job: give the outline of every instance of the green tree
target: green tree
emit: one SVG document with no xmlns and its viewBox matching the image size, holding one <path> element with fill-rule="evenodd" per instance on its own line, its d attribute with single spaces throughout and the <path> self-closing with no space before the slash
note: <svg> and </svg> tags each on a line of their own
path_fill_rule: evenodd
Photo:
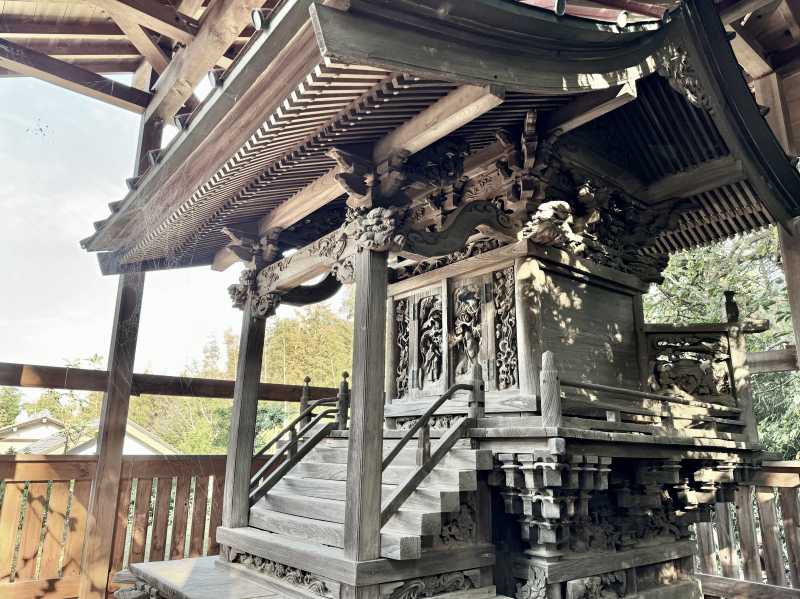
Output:
<svg viewBox="0 0 800 599">
<path fill-rule="evenodd" d="M 26 407 L 26 412 L 35 415 L 46 415 L 60 421 L 64 427 L 62 431 L 65 441 L 63 451 L 64 455 L 94 434 L 99 416 L 103 393 L 93 392 L 60 391 L 51 389 L 43 392 L 39 398 Z M 75 360 L 68 362 L 67 367 L 84 368 L 99 368 L 103 361 L 102 356 L 96 355 L 86 359 Z"/>
<path fill-rule="evenodd" d="M 763 351 L 781 348 L 794 342 L 785 281 L 780 261 L 776 230 L 771 228 L 709 246 L 683 252 L 672 257 L 665 272 L 664 283 L 652 289 L 645 299 L 645 314 L 648 322 L 666 322 L 683 323 L 720 321 L 723 290 L 734 290 L 742 319 L 770 319 L 771 327 L 766 333 L 747 336 L 748 351 Z M 754 409 L 759 425 L 760 437 L 766 448 L 792 458 L 800 452 L 800 377 L 796 372 L 753 375 Z"/>
<path fill-rule="evenodd" d="M 18 388 L 12 387 L 0 387 L 0 427 L 4 427 L 14 423 L 21 410 L 22 394 Z"/>
</svg>

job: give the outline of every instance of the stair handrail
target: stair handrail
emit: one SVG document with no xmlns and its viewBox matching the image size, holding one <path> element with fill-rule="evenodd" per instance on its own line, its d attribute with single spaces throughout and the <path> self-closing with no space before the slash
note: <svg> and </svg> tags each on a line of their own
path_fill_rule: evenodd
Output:
<svg viewBox="0 0 800 599">
<path fill-rule="evenodd" d="M 467 430 L 473 426 L 478 418 L 483 416 L 485 400 L 485 385 L 480 364 L 473 364 L 473 378 L 471 384 L 459 383 L 453 385 L 429 407 L 383 461 L 381 470 L 385 470 L 413 436 L 415 432 L 420 431 L 416 461 L 418 467 L 394 491 L 381 508 L 380 523 L 381 528 L 394 516 L 401 506 L 416 489 L 422 481 L 438 464 Z M 433 452 L 430 449 L 430 417 L 458 390 L 470 390 L 471 394 L 467 417 L 462 417 L 446 432 Z"/>
<path fill-rule="evenodd" d="M 465 383 L 457 383 L 448 388 L 447 391 L 434 401 L 424 413 L 418 417 L 416 421 L 401 439 L 397 443 L 383 460 L 382 465 L 382 470 L 385 470 L 399 453 L 422 427 L 427 425 L 434 413 L 440 409 L 442 405 L 454 395 L 458 391 L 473 391 L 473 385 Z"/>
<path fill-rule="evenodd" d="M 258 481 L 270 468 L 287 454 L 291 454 L 298 444 L 303 436 L 313 429 L 325 417 L 336 413 L 336 408 L 329 408 L 317 414 L 298 432 L 294 435 L 290 441 L 278 451 L 269 458 L 251 477 L 250 484 L 250 488 L 257 486 Z M 334 422 L 329 424 L 335 425 Z"/>
<path fill-rule="evenodd" d="M 312 402 L 291 421 L 274 437 L 257 452 L 254 454 L 254 458 L 262 456 L 273 446 L 287 433 L 291 431 L 297 424 L 312 414 L 313 410 L 320 405 L 330 404 L 338 401 L 338 397 L 324 398 Z"/>
<path fill-rule="evenodd" d="M 261 449 L 253 455 L 258 458 L 263 455 L 288 433 L 290 434 L 289 442 L 273 455 L 251 476 L 249 484 L 249 497 L 251 506 L 283 477 L 290 469 L 333 429 L 346 429 L 349 400 L 348 372 L 343 372 L 337 397 L 324 398 L 308 403 L 308 387 L 310 380 L 307 376 L 301 405 L 305 405 L 304 409 Z M 301 439 L 318 426 L 323 418 L 334 416 L 334 421 L 326 423 L 300 446 Z M 316 414 L 312 413 L 317 407 L 336 403 L 335 407 L 329 407 Z M 265 479 L 261 478 L 267 473 L 269 473 Z"/>
</svg>

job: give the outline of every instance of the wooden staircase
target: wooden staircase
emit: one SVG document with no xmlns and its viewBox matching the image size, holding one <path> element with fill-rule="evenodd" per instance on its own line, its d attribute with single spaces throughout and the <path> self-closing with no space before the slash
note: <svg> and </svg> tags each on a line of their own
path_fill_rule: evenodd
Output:
<svg viewBox="0 0 800 599">
<path fill-rule="evenodd" d="M 345 431 L 338 431 L 337 436 L 324 439 L 262 498 L 250 509 L 250 526 L 286 537 L 336 548 L 343 548 L 348 441 Z M 381 557 L 404 560 L 421 558 L 423 547 L 432 546 L 432 538 L 440 533 L 443 514 L 457 512 L 460 508 L 460 493 L 477 490 L 477 470 L 492 468 L 492 457 L 490 451 L 471 449 L 469 439 L 461 439 L 453 447 L 382 528 Z M 416 449 L 404 447 L 384 472 L 382 490 L 384 502 L 416 469 Z M 384 442 L 384 454 L 388 453 L 397 441 L 389 439 Z M 432 439 L 432 451 L 436 450 L 437 440 Z"/>
</svg>

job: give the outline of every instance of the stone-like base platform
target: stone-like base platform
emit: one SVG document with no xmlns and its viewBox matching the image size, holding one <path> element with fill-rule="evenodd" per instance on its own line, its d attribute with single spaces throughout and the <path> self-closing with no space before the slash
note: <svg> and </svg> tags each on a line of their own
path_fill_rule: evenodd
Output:
<svg viewBox="0 0 800 599">
<path fill-rule="evenodd" d="M 279 599 L 282 595 L 273 589 L 242 576 L 233 570 L 215 564 L 219 558 L 214 556 L 177 560 L 131 564 L 129 570 L 137 579 L 158 590 L 159 595 L 167 599 Z"/>
</svg>

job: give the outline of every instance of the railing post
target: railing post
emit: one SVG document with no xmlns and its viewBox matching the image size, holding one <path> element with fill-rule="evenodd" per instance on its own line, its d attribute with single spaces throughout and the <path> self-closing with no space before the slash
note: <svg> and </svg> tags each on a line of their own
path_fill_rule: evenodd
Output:
<svg viewBox="0 0 800 599">
<path fill-rule="evenodd" d="M 430 421 L 428 420 L 420 429 L 418 432 L 418 444 L 416 456 L 416 463 L 419 467 L 425 464 L 430 457 Z"/>
<path fill-rule="evenodd" d="M 336 421 L 338 430 L 346 430 L 348 425 L 349 395 L 350 395 L 348 381 L 349 374 L 346 371 L 342 373 L 342 379 L 339 386 L 339 390 L 337 398 L 337 414 Z"/>
<path fill-rule="evenodd" d="M 311 379 L 308 375 L 304 379 L 304 384 L 301 393 L 299 411 L 300 409 L 300 413 L 304 412 L 308 407 L 310 400 L 310 390 L 309 386 Z M 298 425 L 301 430 L 308 422 L 310 418 L 304 417 L 299 421 Z"/>
<path fill-rule="evenodd" d="M 481 365 L 477 362 L 473 365 L 472 390 L 469 404 L 468 417 L 474 420 L 485 416 L 485 383 L 483 377 Z"/>
<path fill-rule="evenodd" d="M 540 386 L 542 398 L 541 406 L 542 422 L 542 427 L 559 427 L 562 423 L 562 407 L 559 378 L 555 363 L 554 355 L 552 351 L 545 351 L 542 355 L 542 368 L 540 376 Z"/>
</svg>

